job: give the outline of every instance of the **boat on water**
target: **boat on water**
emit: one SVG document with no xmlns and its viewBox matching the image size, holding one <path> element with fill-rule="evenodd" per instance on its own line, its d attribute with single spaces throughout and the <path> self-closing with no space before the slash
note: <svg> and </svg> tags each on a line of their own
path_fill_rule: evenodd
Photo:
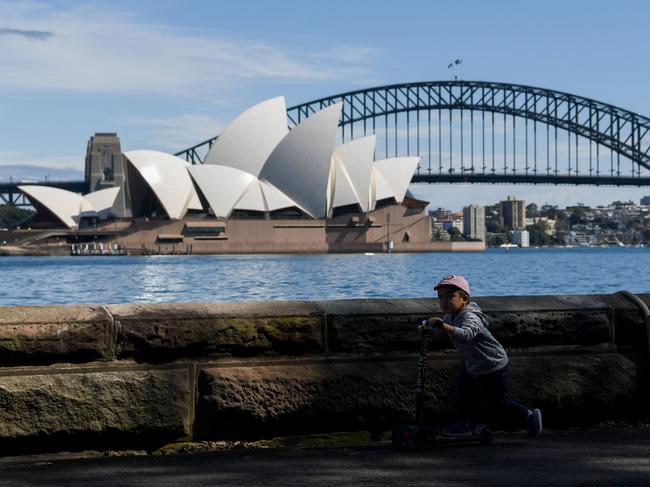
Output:
<svg viewBox="0 0 650 487">
<path fill-rule="evenodd" d="M 511 248 L 518 248 L 519 246 L 519 245 L 507 242 L 505 243 L 504 243 L 499 246 L 501 248 L 505 248 L 503 249 L 508 250 Z"/>
</svg>

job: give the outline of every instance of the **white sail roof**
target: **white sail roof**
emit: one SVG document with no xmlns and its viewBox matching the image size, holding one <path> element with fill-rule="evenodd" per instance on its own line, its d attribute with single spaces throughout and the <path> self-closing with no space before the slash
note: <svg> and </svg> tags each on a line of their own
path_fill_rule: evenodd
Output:
<svg viewBox="0 0 650 487">
<path fill-rule="evenodd" d="M 188 204 L 188 210 L 203 210 L 202 203 L 201 205 L 200 199 L 195 190 L 192 197 L 190 201 Z"/>
<path fill-rule="evenodd" d="M 242 196 L 248 187 L 256 178 L 250 173 L 232 167 L 217 165 L 204 164 L 204 165 L 189 166 L 188 170 L 192 178 L 209 204 L 215 216 L 225 218 L 229 217 L 236 203 Z"/>
<path fill-rule="evenodd" d="M 375 161 L 374 163 L 376 190 L 376 200 L 392 196 L 398 203 L 402 202 L 411 180 L 414 172 L 420 160 L 420 157 L 397 157 Z M 390 191 L 390 196 L 385 196 L 386 189 L 384 183 Z"/>
<path fill-rule="evenodd" d="M 376 138 L 375 134 L 350 141 L 335 148 L 334 153 L 339 157 L 343 164 L 347 175 L 351 183 L 358 198 L 358 203 L 362 211 L 366 212 L 370 210 L 374 200 L 372 192 L 372 172 Z M 336 201 L 339 181 L 337 171 L 337 187 L 334 206 L 338 206 Z"/>
<path fill-rule="evenodd" d="M 195 190 L 187 170 L 188 164 L 185 160 L 167 153 L 145 150 L 137 150 L 124 153 L 128 160 L 144 179 L 155 194 L 170 219 L 180 219 L 184 217 L 190 204 L 195 198 Z"/>
<path fill-rule="evenodd" d="M 299 207 L 315 218 L 326 218 L 331 210 L 332 170 L 332 156 L 342 104 L 338 103 L 322 110 L 312 115 L 289 132 L 271 153 L 260 174 L 260 178 L 271 183 L 296 202 Z"/>
<path fill-rule="evenodd" d="M 109 216 L 118 194 L 121 188 L 119 187 L 113 187 L 100 190 L 86 194 L 83 198 L 90 206 L 86 208 L 82 205 L 82 209 L 81 213 L 85 216 L 85 212 L 94 212 L 99 218 L 104 219 Z"/>
<path fill-rule="evenodd" d="M 376 202 L 388 198 L 394 198 L 394 193 L 381 174 L 376 168 L 373 168 L 373 174 L 372 178 L 373 184 L 374 200 L 372 205 L 372 209 L 374 209 Z"/>
<path fill-rule="evenodd" d="M 264 196 L 262 190 L 260 182 L 256 177 L 248 186 L 237 202 L 234 206 L 234 209 L 241 210 L 245 210 L 265 212 L 268 211 Z"/>
<path fill-rule="evenodd" d="M 333 166 L 335 186 L 332 206 L 333 208 L 343 206 L 351 205 L 355 204 L 360 205 L 360 199 L 355 190 L 349 174 L 345 166 L 336 152 L 333 156 L 334 162 Z"/>
<path fill-rule="evenodd" d="M 69 228 L 73 229 L 77 228 L 82 205 L 84 200 L 82 196 L 76 193 L 54 187 L 34 185 L 21 185 L 17 188 L 32 199 L 44 206 L 51 212 L 65 225 Z"/>
<path fill-rule="evenodd" d="M 213 164 L 233 167 L 258 176 L 270 154 L 288 133 L 286 109 L 284 97 L 277 97 L 255 105 L 241 114 L 224 129 L 213 144 L 205 159 L 204 164 Z"/>
<path fill-rule="evenodd" d="M 296 207 L 300 208 L 298 204 L 272 184 L 262 180 L 259 180 L 260 186 L 262 190 L 267 207 L 267 211 L 274 211 L 285 208 Z"/>
</svg>

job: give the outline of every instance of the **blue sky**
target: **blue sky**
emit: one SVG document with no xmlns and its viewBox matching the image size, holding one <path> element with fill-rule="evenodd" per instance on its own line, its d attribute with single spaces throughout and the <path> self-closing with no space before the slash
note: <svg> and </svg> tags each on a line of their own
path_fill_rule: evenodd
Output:
<svg viewBox="0 0 650 487">
<path fill-rule="evenodd" d="M 82 170 L 87 140 L 94 132 L 118 131 L 124 150 L 151 149 L 175 152 L 217 134 L 236 114 L 265 99 L 284 94 L 289 106 L 344 91 L 398 82 L 449 79 L 448 62 L 462 57 L 463 79 L 520 83 L 579 94 L 650 116 L 648 47 L 650 43 L 650 3 L 641 1 L 550 1 L 540 2 L 490 1 L 439 2 L 433 1 L 274 1 L 49 1 L 0 1 L 0 165 L 24 164 Z M 650 189 L 569 187 L 412 185 L 413 192 L 437 205 L 457 209 L 466 203 L 491 203 L 511 194 L 537 202 L 602 204 L 617 199 L 638 199 Z"/>
</svg>

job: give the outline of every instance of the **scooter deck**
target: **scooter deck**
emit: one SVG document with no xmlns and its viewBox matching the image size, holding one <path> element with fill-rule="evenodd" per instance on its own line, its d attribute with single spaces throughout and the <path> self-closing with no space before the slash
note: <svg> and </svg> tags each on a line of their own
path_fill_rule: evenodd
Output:
<svg viewBox="0 0 650 487">
<path fill-rule="evenodd" d="M 403 425 L 394 429 L 392 433 L 392 445 L 394 448 L 407 449 L 411 448 L 422 449 L 429 449 L 435 446 L 475 444 L 489 445 L 493 440 L 493 434 L 489 428 L 484 428 L 478 433 L 467 436 L 447 436 L 435 433 L 434 428 L 423 425 Z"/>
<path fill-rule="evenodd" d="M 488 430 L 480 434 L 473 434 L 470 436 L 452 436 L 440 435 L 436 436 L 436 445 L 449 445 L 478 443 L 484 445 L 490 444 L 493 440 L 493 436 L 492 432 Z"/>
</svg>

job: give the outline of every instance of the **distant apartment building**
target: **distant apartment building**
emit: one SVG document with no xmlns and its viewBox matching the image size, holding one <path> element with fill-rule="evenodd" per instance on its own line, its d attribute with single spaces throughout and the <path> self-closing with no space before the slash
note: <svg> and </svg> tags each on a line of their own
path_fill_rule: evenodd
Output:
<svg viewBox="0 0 650 487">
<path fill-rule="evenodd" d="M 641 198 L 640 203 L 643 206 L 650 206 L 650 196 L 645 196 Z"/>
<path fill-rule="evenodd" d="M 431 211 L 429 212 L 434 220 L 439 221 L 444 221 L 451 220 L 452 215 L 452 211 L 440 207 L 435 210 L 436 211 Z"/>
<path fill-rule="evenodd" d="M 530 247 L 529 235 L 529 231 L 520 229 L 515 229 L 510 232 L 510 238 L 511 242 L 518 245 L 523 248 L 524 247 Z"/>
<path fill-rule="evenodd" d="M 500 203 L 502 211 L 503 223 L 504 226 L 511 230 L 518 229 L 524 229 L 526 224 L 526 209 L 524 200 L 517 200 L 515 197 L 509 196 L 506 201 L 501 201 Z"/>
<path fill-rule="evenodd" d="M 432 237 L 434 241 L 450 241 L 451 237 L 447 230 L 445 230 L 444 226 L 446 222 L 440 221 L 432 221 Z"/>
<path fill-rule="evenodd" d="M 478 205 L 472 204 L 463 208 L 463 226 L 464 234 L 467 238 L 485 241 L 485 234 L 486 230 L 485 221 L 485 207 Z"/>
<path fill-rule="evenodd" d="M 452 228 L 456 228 L 459 232 L 464 234 L 464 224 L 463 219 L 457 218 L 453 219 L 443 223 L 443 229 L 449 232 Z"/>
</svg>

